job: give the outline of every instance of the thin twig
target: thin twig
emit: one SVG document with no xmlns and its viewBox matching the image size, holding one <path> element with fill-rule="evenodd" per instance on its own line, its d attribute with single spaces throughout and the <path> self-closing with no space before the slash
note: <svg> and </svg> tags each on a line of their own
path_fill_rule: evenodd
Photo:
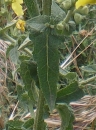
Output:
<svg viewBox="0 0 96 130">
<path fill-rule="evenodd" d="M 94 41 L 89 44 L 91 45 L 89 45 L 82 51 L 74 58 L 67 64 L 61 68 L 65 69 L 68 65 L 69 65 L 78 57 L 86 50 L 93 44 L 94 44 L 95 41 L 96 43 L 96 38 Z M 75 49 L 76 49 L 76 48 L 75 47 Z M 72 51 L 72 53 L 73 53 L 73 52 Z M 72 54 L 71 53 L 71 55 L 72 55 Z"/>
<path fill-rule="evenodd" d="M 93 30 L 96 28 L 94 27 L 84 38 L 78 45 L 71 54 L 67 59 L 68 59 L 67 62 L 70 58 L 71 60 L 71 56 L 72 57 L 74 53 L 77 49 L 84 41 L 89 35 L 92 31 L 93 33 Z M 73 60 L 66 65 L 65 64 L 66 60 L 63 64 L 62 63 L 60 67 L 64 69 L 70 64 L 74 61 Z"/>
<path fill-rule="evenodd" d="M 9 118 L 9 120 L 13 120 L 14 114 L 18 105 L 19 101 L 18 101 L 13 110 Z"/>
</svg>

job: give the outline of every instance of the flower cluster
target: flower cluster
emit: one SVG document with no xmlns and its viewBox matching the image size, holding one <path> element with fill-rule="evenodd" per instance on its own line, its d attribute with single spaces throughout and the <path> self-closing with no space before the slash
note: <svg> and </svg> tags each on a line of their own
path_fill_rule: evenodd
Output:
<svg viewBox="0 0 96 130">
<path fill-rule="evenodd" d="M 16 24 L 17 29 L 21 30 L 23 33 L 25 30 L 25 23 L 26 25 L 25 21 L 24 21 L 20 19 L 19 19 Z"/>
</svg>

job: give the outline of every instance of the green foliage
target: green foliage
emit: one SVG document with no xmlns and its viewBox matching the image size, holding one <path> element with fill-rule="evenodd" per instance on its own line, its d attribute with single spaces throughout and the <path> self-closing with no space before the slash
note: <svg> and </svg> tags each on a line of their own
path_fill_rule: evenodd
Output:
<svg viewBox="0 0 96 130">
<path fill-rule="evenodd" d="M 75 66 L 75 63 L 67 67 L 63 70 L 60 65 L 62 61 L 66 60 L 66 57 L 69 57 L 72 49 L 77 46 L 79 41 L 84 37 L 79 34 L 79 30 L 85 29 L 89 30 L 96 24 L 92 18 L 94 18 L 94 14 L 95 8 L 88 13 L 88 8 L 81 8 L 75 11 L 75 1 L 70 1 L 71 3 L 66 2 L 66 9 L 65 6 L 65 1 L 61 0 L 56 2 L 55 0 L 51 1 L 47 0 L 41 1 L 43 0 L 24 0 L 24 6 L 26 5 L 28 13 L 29 18 L 25 16 L 26 22 L 26 32 L 22 33 L 15 28 L 16 21 L 8 23 L 12 18 L 8 16 L 8 20 L 6 26 L 0 26 L 0 34 L 4 39 L 8 39 L 11 41 L 11 45 L 7 50 L 7 56 L 9 56 L 11 60 L 15 65 L 16 69 L 12 72 L 13 76 L 12 82 L 15 80 L 16 90 L 16 96 L 20 102 L 24 109 L 24 114 L 27 112 L 31 112 L 31 119 L 24 121 L 18 120 L 19 117 L 12 121 L 8 121 L 8 130 L 33 130 L 31 129 L 38 130 L 46 130 L 46 124 L 44 123 L 44 119 L 47 118 L 52 110 L 57 109 L 60 115 L 61 119 L 61 126 L 60 130 L 73 130 L 73 125 L 74 118 L 72 110 L 69 106 L 70 102 L 75 101 L 81 98 L 84 94 L 85 88 L 84 91 L 80 88 L 83 88 L 91 82 L 96 86 L 95 79 L 96 77 L 93 75 L 96 73 L 95 60 L 96 55 L 94 53 L 94 49 L 90 47 L 89 50 L 82 54 L 80 58 L 75 61 L 77 64 Z M 89 41 L 93 40 L 96 34 L 88 38 L 79 46 L 78 50 L 76 50 L 76 55 L 89 45 Z M 5 17 L 7 12 L 8 15 L 8 11 L 4 10 L 4 6 L 6 9 L 8 5 L 3 3 L 3 7 L 0 11 L 0 17 L 3 13 Z M 80 72 L 76 69 L 83 65 L 82 69 L 82 74 L 78 73 Z M 35 117 L 34 109 L 37 109 Z M 86 14 L 88 14 L 88 18 L 85 17 Z M 82 18 L 85 20 L 82 23 Z M 71 56 L 74 57 L 75 53 Z M 89 17 L 91 19 L 88 21 Z M 69 62 L 70 58 L 66 64 Z M 80 14 L 77 16 L 75 15 Z"/>
<path fill-rule="evenodd" d="M 8 130 L 27 130 L 25 129 L 30 130 L 34 129 L 33 128 L 34 121 L 31 117 L 30 119 L 26 121 L 14 120 L 15 121 L 12 120 L 8 121 L 7 126 Z"/>
<path fill-rule="evenodd" d="M 58 104 L 57 109 L 60 115 L 61 119 L 61 125 L 60 130 L 70 130 L 68 129 L 73 130 L 73 127 L 74 115 L 70 107 L 65 104 Z"/>
<path fill-rule="evenodd" d="M 32 35 L 34 37 L 35 35 L 35 37 L 46 29 L 49 24 L 48 24 L 50 20 L 49 16 L 43 15 L 39 15 L 41 16 L 37 16 L 33 18 L 32 18 L 29 20 L 27 22 L 28 29 L 30 30 L 31 34 L 29 35 Z M 30 36 L 31 39 L 32 41 L 32 39 Z M 46 23 L 47 23 L 47 24 L 46 25 Z"/>
<path fill-rule="evenodd" d="M 58 80 L 59 64 L 58 43 L 59 45 L 60 43 L 60 38 L 57 37 L 53 35 L 51 35 L 51 29 L 49 27 L 45 26 L 45 22 L 47 25 L 49 18 L 45 16 L 39 16 L 34 19 L 34 18 L 27 22 L 28 25 L 31 29 L 31 34 L 29 36 L 32 41 L 33 41 L 34 45 L 34 49 L 33 56 L 37 63 L 38 73 L 40 85 L 40 87 L 42 90 L 51 110 L 53 109 L 55 105 L 56 95 L 56 88 L 57 88 L 56 84 Z M 62 42 L 62 39 L 61 40 Z"/>
<path fill-rule="evenodd" d="M 71 103 L 69 102 L 75 101 L 81 98 L 84 94 L 83 90 L 78 87 L 78 83 L 79 82 L 75 81 L 74 82 L 70 84 L 64 88 L 60 89 L 57 93 L 57 98 L 56 102 Z M 78 93 L 79 93 L 79 94 L 78 95 Z"/>
<path fill-rule="evenodd" d="M 11 21 L 13 22 L 7 23 L 7 24 L 4 28 L 0 29 L 0 34 L 4 33 L 5 32 L 9 29 L 11 29 L 9 28 L 16 24 L 16 21 Z"/>
<path fill-rule="evenodd" d="M 53 20 L 54 24 L 56 24 L 62 20 L 66 15 L 66 13 L 56 4 L 57 3 L 53 1 L 52 4 L 51 12 L 51 16 L 54 21 Z"/>
<path fill-rule="evenodd" d="M 56 43 L 58 39 L 56 39 L 56 37 L 49 35 L 45 33 L 40 35 L 34 40 L 33 38 L 34 44 L 34 59 L 37 61 L 38 73 L 39 78 L 40 86 L 44 94 L 48 104 L 49 104 L 51 111 L 54 107 L 56 98 L 56 82 L 58 81 L 58 77 L 59 67 L 58 69 L 59 61 L 58 52 Z"/>
<path fill-rule="evenodd" d="M 32 129 L 33 123 L 34 125 L 34 120 L 32 119 L 30 119 L 26 121 L 23 125 L 24 128 L 28 130 Z"/>
<path fill-rule="evenodd" d="M 35 16 L 39 15 L 39 10 L 37 2 L 37 0 L 24 0 L 25 3 L 27 7 L 29 15 L 31 18 Z"/>
<path fill-rule="evenodd" d="M 92 73 L 96 73 L 96 64 L 94 64 L 92 65 L 82 66 L 81 69 L 85 72 Z"/>
<path fill-rule="evenodd" d="M 37 96 L 38 97 L 35 91 L 36 91 L 34 87 L 35 87 L 34 84 L 34 80 L 33 82 L 31 74 L 32 72 L 33 78 L 37 77 L 36 73 L 33 73 L 36 71 L 36 67 L 35 69 L 32 67 L 35 67 L 34 64 L 30 64 L 33 65 L 31 67 L 33 68 L 33 72 L 31 68 L 31 73 L 30 72 L 29 65 L 28 67 L 28 63 L 29 62 L 25 61 L 21 63 L 20 68 L 20 73 L 23 79 L 25 86 L 26 87 L 24 87 L 26 91 L 27 91 L 29 96 L 32 101 L 36 101 L 37 98 L 34 98 Z"/>
<path fill-rule="evenodd" d="M 10 57 L 12 62 L 16 65 L 18 64 L 18 59 L 19 61 L 18 57 L 19 58 L 18 45 L 11 45 L 7 50 L 7 58 L 9 56 Z"/>
<path fill-rule="evenodd" d="M 13 121 L 14 120 L 10 121 L 9 121 L 7 125 L 8 129 L 9 130 L 22 130 L 22 128 L 21 128 L 23 124 L 23 122 L 19 120 Z"/>
<path fill-rule="evenodd" d="M 28 36 L 24 41 L 19 47 L 18 50 L 21 50 L 25 48 L 25 47 L 29 47 L 27 46 L 31 44 L 31 41 Z"/>
</svg>

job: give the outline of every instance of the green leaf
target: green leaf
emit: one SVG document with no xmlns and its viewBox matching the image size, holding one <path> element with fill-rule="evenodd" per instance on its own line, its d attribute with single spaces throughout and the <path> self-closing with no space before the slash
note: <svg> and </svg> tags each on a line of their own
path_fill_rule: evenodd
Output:
<svg viewBox="0 0 96 130">
<path fill-rule="evenodd" d="M 44 113 L 43 111 L 43 117 L 44 119 L 49 118 L 50 115 L 50 111 L 48 105 L 44 105 L 44 111 L 43 109 Z"/>
<path fill-rule="evenodd" d="M 22 130 L 22 128 L 20 128 L 8 127 L 8 130 Z"/>
<path fill-rule="evenodd" d="M 76 80 L 77 80 L 77 74 L 74 72 L 70 72 L 65 69 L 63 70 L 61 67 L 59 70 L 60 77 L 65 78 L 71 81 Z"/>
<path fill-rule="evenodd" d="M 7 54 L 10 58 L 13 63 L 17 65 L 18 63 L 19 58 L 18 45 L 14 45 L 16 46 L 12 45 L 8 47 Z"/>
<path fill-rule="evenodd" d="M 57 109 L 60 115 L 61 119 L 61 125 L 60 130 L 73 130 L 73 127 L 74 115 L 71 108 L 65 104 L 58 104 L 57 107 Z"/>
<path fill-rule="evenodd" d="M 16 23 L 16 21 L 10 21 L 12 22 L 8 23 L 7 24 L 4 28 L 0 29 L 0 33 L 4 33 L 6 30 L 10 29 L 10 27 L 14 26 Z"/>
<path fill-rule="evenodd" d="M 22 50 L 23 49 L 31 43 L 31 41 L 28 36 L 24 41 L 19 47 L 18 50 Z"/>
<path fill-rule="evenodd" d="M 17 93 L 19 101 L 21 100 L 21 95 L 23 94 L 24 90 L 23 86 L 19 85 L 16 86 L 17 92 Z"/>
<path fill-rule="evenodd" d="M 35 116 L 33 108 L 33 101 L 34 100 L 30 99 L 30 97 L 29 93 L 26 92 L 22 94 L 21 97 L 21 103 L 25 110 L 26 110 L 27 107 L 30 112 L 33 118 L 35 117 Z"/>
<path fill-rule="evenodd" d="M 65 87 L 61 89 L 57 92 L 57 98 L 60 97 L 65 96 L 72 93 L 78 89 L 78 82 L 76 81 L 72 83 Z"/>
<path fill-rule="evenodd" d="M 57 23 L 63 20 L 66 15 L 66 14 L 53 0 L 52 5 L 51 12 L 51 16 L 55 23 Z"/>
<path fill-rule="evenodd" d="M 57 98 L 56 102 L 61 102 L 70 103 L 71 101 L 75 101 L 79 99 L 83 96 L 84 96 L 84 94 L 83 90 L 78 87 L 78 83 L 79 82 L 75 81 L 74 82 L 64 88 L 59 90 L 57 93 Z"/>
<path fill-rule="evenodd" d="M 30 76 L 31 74 L 32 80 L 33 78 L 38 88 L 40 88 L 39 85 L 39 79 L 37 73 L 37 66 L 36 62 L 35 62 L 31 60 L 28 62 L 28 67 L 30 71 Z"/>
<path fill-rule="evenodd" d="M 13 120 L 15 121 L 11 120 L 9 121 L 8 122 L 8 127 L 9 129 L 7 130 L 23 130 L 21 128 L 23 124 L 23 122 L 19 120 Z"/>
<path fill-rule="evenodd" d="M 31 128 L 32 129 L 33 128 L 34 120 L 35 119 L 30 118 L 32 119 L 27 120 L 23 125 L 23 127 L 27 129 Z"/>
<path fill-rule="evenodd" d="M 82 70 L 89 73 L 96 73 L 96 64 L 92 64 L 94 65 L 82 66 L 81 69 Z"/>
<path fill-rule="evenodd" d="M 19 59 L 21 62 L 26 61 L 30 59 L 30 56 L 26 55 L 21 55 L 20 54 Z"/>
<path fill-rule="evenodd" d="M 31 18 L 35 16 L 39 15 L 39 11 L 38 7 L 37 0 L 24 0 L 25 3 L 27 7 L 28 12 Z"/>
<path fill-rule="evenodd" d="M 33 80 L 30 74 L 30 70 L 28 64 L 29 61 L 23 61 L 20 66 L 20 73 L 22 77 L 23 81 L 25 85 L 25 89 L 28 93 L 29 96 L 32 101 L 35 101 L 34 94 L 34 90 L 33 92 L 35 85 L 34 87 Z"/>
<path fill-rule="evenodd" d="M 49 23 L 50 19 L 49 16 L 41 15 L 36 17 L 35 17 L 27 21 L 27 25 L 30 31 L 31 31 L 32 37 L 33 35 L 36 36 L 42 32 L 47 28 L 46 23 Z"/>
<path fill-rule="evenodd" d="M 77 80 L 77 74 L 74 72 L 70 72 L 66 74 L 65 78 L 67 78 L 69 80 L 74 81 L 72 80 Z"/>
<path fill-rule="evenodd" d="M 43 92 L 47 102 L 50 109 L 51 111 L 54 107 L 56 98 L 57 85 L 59 69 L 59 59 L 58 46 L 58 42 L 61 43 L 58 40 L 58 38 L 54 36 L 50 35 L 49 35 L 45 32 L 41 34 L 36 37 L 37 38 L 32 37 L 32 33 L 30 36 L 31 40 L 32 39 L 34 43 L 34 52 L 33 54 L 34 58 L 37 62 L 38 74 L 40 86 Z"/>
<path fill-rule="evenodd" d="M 4 16 L 5 15 L 6 17 L 7 11 L 4 7 L 1 6 L 0 13 L 0 17 Z"/>
</svg>

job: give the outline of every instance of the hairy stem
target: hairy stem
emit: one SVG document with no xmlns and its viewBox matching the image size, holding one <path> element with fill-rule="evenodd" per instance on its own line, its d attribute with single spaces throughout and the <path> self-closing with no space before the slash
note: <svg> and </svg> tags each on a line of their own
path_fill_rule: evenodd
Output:
<svg viewBox="0 0 96 130">
<path fill-rule="evenodd" d="M 49 15 L 50 16 L 51 14 L 51 10 L 52 0 L 43 0 L 43 4 L 42 2 L 43 6 L 43 14 L 45 15 Z"/>
<path fill-rule="evenodd" d="M 91 82 L 96 80 L 96 75 L 92 77 L 82 81 L 78 84 L 81 86 L 82 85 L 85 85 Z"/>
<path fill-rule="evenodd" d="M 68 23 L 70 19 L 71 15 L 72 16 L 74 9 L 73 7 L 71 10 L 69 10 L 66 16 L 63 21 L 64 23 Z"/>
<path fill-rule="evenodd" d="M 34 127 L 33 130 L 45 130 L 44 125 L 43 112 L 44 101 L 44 97 L 42 92 L 43 91 L 39 90 L 39 95 L 37 107 L 36 115 L 34 123 Z"/>
<path fill-rule="evenodd" d="M 37 107 L 36 115 L 34 123 L 33 130 L 45 130 L 46 128 L 46 126 L 44 122 L 43 115 L 44 100 L 44 96 L 41 90 L 39 90 L 39 95 Z M 50 16 L 51 14 L 51 8 L 52 0 L 42 0 L 42 1 L 43 15 L 47 15 Z"/>
<path fill-rule="evenodd" d="M 41 15 L 42 13 L 42 0 L 37 0 L 39 6 L 40 12 Z"/>
<path fill-rule="evenodd" d="M 16 40 L 9 36 L 8 34 L 4 33 L 3 32 L 4 35 L 10 42 L 15 43 L 16 43 Z"/>
</svg>

